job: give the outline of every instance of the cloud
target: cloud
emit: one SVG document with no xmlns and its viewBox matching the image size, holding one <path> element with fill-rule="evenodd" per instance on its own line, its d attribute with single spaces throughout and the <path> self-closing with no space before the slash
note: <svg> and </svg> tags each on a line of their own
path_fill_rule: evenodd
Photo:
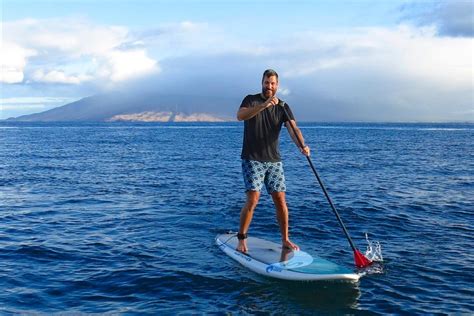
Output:
<svg viewBox="0 0 474 316">
<path fill-rule="evenodd" d="M 125 40 L 128 33 L 126 27 L 97 25 L 83 19 L 67 18 L 43 19 L 26 19 L 4 23 L 4 37 L 10 40 L 14 41 L 20 45 L 37 47 L 54 52 L 61 52 L 70 54 L 75 57 L 82 55 L 87 55 L 104 53 L 113 49 Z"/>
<path fill-rule="evenodd" d="M 296 48 L 285 57 L 288 61 L 285 65 L 285 71 L 287 76 L 299 76 L 316 73 L 359 71 L 361 73 L 370 73 L 379 74 L 385 77 L 397 78 L 434 84 L 439 86 L 443 89 L 471 88 L 473 78 L 472 65 L 472 44 L 469 39 L 457 38 L 437 37 L 436 30 L 432 28 L 416 28 L 402 25 L 396 28 L 372 28 L 354 29 L 347 32 L 332 34 L 331 41 L 327 41 L 326 35 L 314 34 L 308 34 L 304 36 L 306 43 L 312 45 L 313 49 L 306 47 L 302 49 L 297 47 L 298 39 L 289 45 Z"/>
<path fill-rule="evenodd" d="M 420 26 L 433 25 L 437 28 L 439 36 L 449 36 L 474 37 L 474 3 L 470 0 L 459 0 L 451 1 L 445 0 L 432 2 L 428 6 L 426 2 L 420 3 L 413 2 L 403 5 L 400 9 L 402 15 L 402 19 L 406 21 L 411 21 Z"/>
<path fill-rule="evenodd" d="M 156 27 L 131 32 L 130 36 L 134 38 L 136 44 L 143 45 L 153 51 L 153 56 L 160 60 L 192 55 L 201 55 L 205 56 L 217 54 L 224 52 L 237 51 L 241 51 L 245 45 L 241 45 L 241 41 L 233 38 L 223 29 L 215 25 L 211 25 L 207 23 L 200 23 L 189 21 L 184 21 L 177 23 L 169 23 L 160 25 Z"/>
<path fill-rule="evenodd" d="M 64 18 L 43 20 L 27 19 L 3 23 L 3 31 L 6 50 L 2 49 L 2 69 L 7 70 L 2 78 L 3 83 L 36 82 L 70 84 L 80 84 L 87 81 L 91 81 L 98 84 L 125 80 L 141 75 L 159 71 L 159 64 L 149 56 L 145 48 L 141 47 L 126 47 L 130 40 L 128 31 L 125 27 L 96 25 L 85 20 Z"/>
<path fill-rule="evenodd" d="M 220 53 L 206 56 L 184 56 L 166 59 L 161 62 L 163 71 L 159 77 L 142 82 L 139 86 L 166 93 L 206 95 L 218 96 L 225 95 L 234 97 L 236 105 L 246 94 L 259 92 L 261 74 L 265 68 L 275 68 L 280 74 L 281 96 L 295 107 L 295 113 L 308 120 L 413 121 L 474 121 L 472 110 L 474 103 L 472 45 L 471 39 L 462 37 L 439 37 L 436 28 L 401 25 L 393 28 L 382 27 L 349 29 L 329 32 L 305 32 L 258 42 L 262 49 L 258 55 L 244 50 L 232 52 L 224 50 Z M 241 46 L 252 46 L 251 42 L 242 42 Z"/>
<path fill-rule="evenodd" d="M 317 112 L 308 100 L 312 98 L 320 102 L 328 112 L 318 114 L 333 120 L 341 119 L 348 120 L 419 121 L 474 120 L 474 115 L 457 115 L 461 112 L 467 112 L 474 107 L 474 80 L 471 39 L 458 37 L 438 37 L 435 28 L 429 27 L 418 28 L 402 25 L 396 28 L 367 28 L 331 35 L 329 40 L 323 35 L 306 36 L 306 45 L 313 45 L 314 49 L 305 48 L 285 58 L 283 72 L 292 79 L 292 85 L 288 84 L 294 95 L 302 96 L 309 92 L 310 96 L 301 100 L 308 115 L 312 112 L 314 117 Z"/>
<path fill-rule="evenodd" d="M 62 71 L 58 70 L 54 70 L 47 72 L 41 69 L 38 69 L 32 74 L 31 79 L 37 82 L 51 83 L 72 84 L 80 84 L 81 82 L 93 80 L 92 76 L 84 74 L 74 75 L 69 75 Z"/>
<path fill-rule="evenodd" d="M 279 89 L 279 93 L 284 96 L 286 96 L 290 95 L 291 91 L 287 88 L 285 87 L 281 87 L 280 85 Z"/>
<path fill-rule="evenodd" d="M 2 39 L 0 49 L 1 73 L 0 82 L 11 84 L 18 83 L 22 82 L 24 78 L 24 69 L 26 65 L 28 58 L 36 55 L 36 51 L 31 49 L 27 49 L 13 43 L 3 40 Z"/>
<path fill-rule="evenodd" d="M 227 108 L 231 115 L 245 94 L 259 92 L 263 69 L 274 68 L 280 73 L 280 96 L 291 104 L 295 113 L 306 120 L 419 121 L 474 120 L 474 80 L 472 39 L 464 36 L 440 36 L 440 28 L 433 24 L 416 25 L 404 24 L 394 27 L 383 27 L 311 30 L 266 38 L 244 37 L 222 27 L 204 23 L 185 22 L 163 25 L 148 29 L 130 30 L 120 27 L 100 26 L 82 21 L 70 22 L 67 27 L 56 21 L 25 20 L 10 23 L 8 40 L 18 51 L 23 50 L 13 74 L 24 74 L 23 85 L 40 89 L 53 85 L 57 89 L 76 85 L 80 87 L 99 83 L 124 91 L 138 91 L 149 90 L 157 93 L 191 96 L 206 96 L 215 99 L 226 97 L 236 104 L 222 103 L 221 108 Z M 41 31 L 38 37 L 28 33 L 36 29 Z M 87 33 L 92 33 L 88 43 Z M 45 24 L 56 28 L 44 28 Z"/>
<path fill-rule="evenodd" d="M 159 68 L 156 61 L 148 57 L 145 51 L 140 49 L 135 50 L 119 51 L 111 51 L 101 57 L 102 61 L 100 66 L 98 69 L 98 74 L 102 77 L 108 78 L 113 82 L 123 81 L 158 72 Z"/>
</svg>

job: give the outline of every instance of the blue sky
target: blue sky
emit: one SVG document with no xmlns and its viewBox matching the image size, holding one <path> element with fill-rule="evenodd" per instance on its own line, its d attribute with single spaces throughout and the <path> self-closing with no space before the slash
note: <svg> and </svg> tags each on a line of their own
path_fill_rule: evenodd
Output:
<svg viewBox="0 0 474 316">
<path fill-rule="evenodd" d="M 2 66 L 0 119 L 43 111 L 90 95 L 124 89 L 155 89 L 161 93 L 177 93 L 203 95 L 225 94 L 235 100 L 235 104 L 224 104 L 232 113 L 246 94 L 258 92 L 261 72 L 267 68 L 275 68 L 281 75 L 281 96 L 291 104 L 295 113 L 307 120 L 324 121 L 474 121 L 473 48 L 473 5 L 471 1 L 458 0 L 448 1 L 233 1 L 92 1 L 81 0 L 61 1 L 42 1 L 2 0 Z"/>
<path fill-rule="evenodd" d="M 284 25 L 275 25 L 285 29 L 300 29 L 316 27 L 331 27 L 394 24 L 398 18 L 394 13 L 407 1 L 318 1 L 302 0 L 286 1 L 279 0 L 255 1 L 181 0 L 176 1 L 170 0 L 137 0 L 133 1 L 117 0 L 96 0 L 48 1 L 34 0 L 30 1 L 22 0 L 3 0 L 3 18 L 5 22 L 29 17 L 41 19 L 55 18 L 62 16 L 84 16 L 98 23 L 126 25 L 130 27 L 148 27 L 164 23 L 174 23 L 178 21 L 191 20 L 197 22 L 206 22 L 224 25 L 233 25 L 239 28 L 249 26 L 241 23 L 251 20 L 275 17 L 285 19 Z"/>
</svg>

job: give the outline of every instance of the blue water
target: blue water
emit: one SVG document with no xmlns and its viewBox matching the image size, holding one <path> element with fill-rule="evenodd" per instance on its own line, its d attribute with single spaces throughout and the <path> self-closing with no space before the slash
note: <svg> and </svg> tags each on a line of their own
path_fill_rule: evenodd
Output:
<svg viewBox="0 0 474 316">
<path fill-rule="evenodd" d="M 364 233 L 381 242 L 385 259 L 384 273 L 365 276 L 359 284 L 326 282 L 312 283 L 283 282 L 255 275 L 225 256 L 213 243 L 218 233 L 237 229 L 239 212 L 244 200 L 239 159 L 243 127 L 240 123 L 162 124 L 100 123 L 19 123 L 1 122 L 0 127 L 0 313 L 61 312 L 152 314 L 161 313 L 275 313 L 279 314 L 356 313 L 474 313 L 474 255 L 472 249 L 474 242 L 474 124 L 333 124 L 307 123 L 300 125 L 308 143 L 313 149 L 313 160 L 358 248 L 365 251 Z M 305 250 L 349 267 L 353 265 L 352 252 L 306 162 L 283 131 L 281 147 L 286 172 L 292 239 Z M 258 206 L 249 234 L 277 241 L 280 237 L 271 201 L 266 193 Z"/>
</svg>

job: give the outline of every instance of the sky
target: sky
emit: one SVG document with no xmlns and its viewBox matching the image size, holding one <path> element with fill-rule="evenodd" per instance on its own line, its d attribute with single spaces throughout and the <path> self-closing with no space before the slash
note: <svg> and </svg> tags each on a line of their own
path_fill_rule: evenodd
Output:
<svg viewBox="0 0 474 316">
<path fill-rule="evenodd" d="M 162 94 L 180 94 L 188 96 L 225 96 L 230 102 L 221 106 L 234 113 L 245 95 L 260 92 L 261 75 L 266 68 L 274 68 L 280 74 L 280 88 L 278 96 L 290 104 L 297 119 L 307 121 L 422 122 L 474 122 L 474 2 L 467 0 L 434 1 L 362 0 L 321 1 L 297 0 L 250 1 L 168 0 L 61 0 L 1 0 L 1 74 L 0 119 L 40 112 L 92 95 L 117 91 L 155 91 Z"/>
</svg>

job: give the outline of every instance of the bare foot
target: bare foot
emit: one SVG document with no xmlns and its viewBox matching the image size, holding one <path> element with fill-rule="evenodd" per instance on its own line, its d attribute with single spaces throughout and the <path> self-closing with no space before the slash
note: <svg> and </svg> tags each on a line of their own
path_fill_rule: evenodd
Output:
<svg viewBox="0 0 474 316">
<path fill-rule="evenodd" d="M 243 253 L 247 253 L 248 249 L 247 246 L 246 241 L 244 238 L 243 240 L 239 240 L 238 242 L 237 251 L 239 251 Z"/>
<path fill-rule="evenodd" d="M 289 255 L 292 251 L 292 249 L 286 247 L 282 247 L 281 255 L 280 258 L 280 262 L 284 262 L 288 260 Z"/>
<path fill-rule="evenodd" d="M 291 242 L 290 240 L 285 240 L 287 241 L 283 241 L 282 244 L 283 248 L 285 248 L 297 251 L 298 249 L 299 251 L 299 246 Z"/>
</svg>

